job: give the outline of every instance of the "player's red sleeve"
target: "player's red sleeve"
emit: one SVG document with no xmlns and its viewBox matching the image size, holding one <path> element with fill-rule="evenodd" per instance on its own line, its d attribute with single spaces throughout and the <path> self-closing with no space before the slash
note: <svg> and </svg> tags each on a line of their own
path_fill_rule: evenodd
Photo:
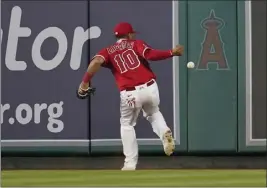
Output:
<svg viewBox="0 0 267 188">
<path fill-rule="evenodd" d="M 100 57 L 104 59 L 104 64 L 101 66 L 105 67 L 108 66 L 109 62 L 109 55 L 106 48 L 105 48 L 101 50 L 91 59 L 94 59 L 96 57 Z"/>
<path fill-rule="evenodd" d="M 163 60 L 168 58 L 173 57 L 172 52 L 171 50 L 161 50 L 149 49 L 145 51 L 144 56 L 145 59 L 153 61 Z"/>
<path fill-rule="evenodd" d="M 172 50 L 158 50 L 154 49 L 149 46 L 143 41 L 137 41 L 137 50 L 139 54 L 139 55 L 148 60 L 154 61 L 163 60 L 168 58 L 173 57 L 172 52 Z"/>
</svg>

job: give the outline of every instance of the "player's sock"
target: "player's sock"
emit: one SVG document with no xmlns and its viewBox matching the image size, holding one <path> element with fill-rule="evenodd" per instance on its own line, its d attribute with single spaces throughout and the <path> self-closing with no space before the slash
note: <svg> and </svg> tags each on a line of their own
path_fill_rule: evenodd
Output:
<svg viewBox="0 0 267 188">
<path fill-rule="evenodd" d="M 150 116 L 147 116 L 147 120 L 149 121 L 152 126 L 153 132 L 157 134 L 160 139 L 162 139 L 163 135 L 169 130 L 171 129 L 168 127 L 162 114 L 159 110 L 158 112 L 155 113 Z"/>
<path fill-rule="evenodd" d="M 123 152 L 125 156 L 125 163 L 132 163 L 132 165 L 136 165 L 138 156 L 138 147 L 135 130 L 133 126 L 127 126 L 123 125 L 122 127 L 121 125 L 121 135 L 123 147 Z"/>
</svg>

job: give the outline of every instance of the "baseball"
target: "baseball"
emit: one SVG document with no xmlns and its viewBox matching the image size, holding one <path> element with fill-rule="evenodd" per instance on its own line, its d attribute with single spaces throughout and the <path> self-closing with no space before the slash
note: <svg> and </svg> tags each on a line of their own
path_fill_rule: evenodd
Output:
<svg viewBox="0 0 267 188">
<path fill-rule="evenodd" d="M 187 65 L 188 68 L 194 68 L 195 66 L 196 65 L 192 62 L 188 62 Z"/>
</svg>

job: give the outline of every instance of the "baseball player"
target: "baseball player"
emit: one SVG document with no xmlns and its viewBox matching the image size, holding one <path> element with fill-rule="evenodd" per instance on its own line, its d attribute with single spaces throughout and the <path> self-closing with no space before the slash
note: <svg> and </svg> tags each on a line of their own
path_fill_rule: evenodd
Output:
<svg viewBox="0 0 267 188">
<path fill-rule="evenodd" d="M 123 22 L 115 26 L 114 33 L 117 40 L 115 44 L 101 50 L 93 57 L 83 78 L 78 90 L 78 97 L 83 99 L 95 91 L 90 87 L 89 83 L 96 72 L 102 67 L 109 68 L 114 76 L 120 93 L 120 122 L 121 126 L 120 130 L 123 147 L 123 152 L 125 156 L 124 166 L 123 166 L 122 170 L 135 170 L 138 159 L 138 147 L 135 130 L 134 128 L 140 111 L 142 110 L 144 116 L 150 123 L 154 132 L 162 141 L 165 153 L 169 156 L 174 152 L 175 145 L 170 128 L 168 127 L 162 114 L 159 109 L 160 100 L 158 87 L 156 81 L 156 77 L 149 65 L 148 61 L 153 61 L 162 60 L 176 56 L 181 56 L 183 52 L 183 46 L 177 45 L 173 50 L 157 50 L 152 48 L 143 41 L 135 39 L 135 32 L 132 27 L 131 24 Z"/>
</svg>

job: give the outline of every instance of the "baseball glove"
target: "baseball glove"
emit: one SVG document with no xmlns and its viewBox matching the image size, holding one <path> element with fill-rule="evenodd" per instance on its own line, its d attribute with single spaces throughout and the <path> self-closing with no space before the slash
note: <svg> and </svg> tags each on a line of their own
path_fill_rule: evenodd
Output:
<svg viewBox="0 0 267 188">
<path fill-rule="evenodd" d="M 76 93 L 78 98 L 81 99 L 86 99 L 88 96 L 93 95 L 94 95 L 96 89 L 91 87 L 87 87 L 89 88 L 86 90 L 85 90 L 80 87 L 79 87 L 78 91 Z"/>
</svg>

